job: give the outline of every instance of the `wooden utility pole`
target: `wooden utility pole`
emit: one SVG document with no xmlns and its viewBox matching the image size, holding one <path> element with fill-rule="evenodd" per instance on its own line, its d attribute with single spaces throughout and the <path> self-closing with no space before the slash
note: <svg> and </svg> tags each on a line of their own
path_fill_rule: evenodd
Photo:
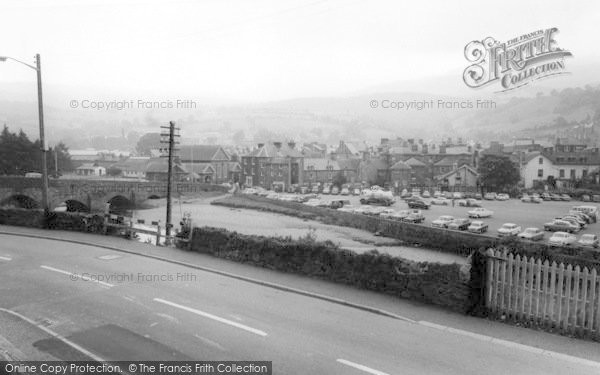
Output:
<svg viewBox="0 0 600 375">
<path fill-rule="evenodd" d="M 169 127 L 161 126 L 162 129 L 168 129 L 168 133 L 161 133 L 161 143 L 168 143 L 167 155 L 162 155 L 168 158 L 167 187 L 167 201 L 166 210 L 165 243 L 166 245 L 170 244 L 170 239 L 172 223 L 172 205 L 171 203 L 172 187 L 173 161 L 175 149 L 175 137 L 180 135 L 174 133 L 179 129 L 175 127 L 175 122 L 171 121 Z M 162 139 L 168 137 L 168 139 Z"/>
</svg>

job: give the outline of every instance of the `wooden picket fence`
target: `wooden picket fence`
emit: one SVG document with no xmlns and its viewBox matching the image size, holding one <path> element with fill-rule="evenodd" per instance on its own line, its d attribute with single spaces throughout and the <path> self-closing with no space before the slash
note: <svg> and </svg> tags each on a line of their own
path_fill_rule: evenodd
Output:
<svg viewBox="0 0 600 375">
<path fill-rule="evenodd" d="M 517 321 L 547 326 L 568 333 L 574 333 L 600 338 L 600 278 L 596 269 L 589 270 L 586 266 L 582 269 L 578 266 L 559 264 L 519 255 L 515 256 L 505 250 L 501 251 L 489 249 L 487 253 L 487 276 L 485 294 L 486 306 L 493 314 Z"/>
</svg>

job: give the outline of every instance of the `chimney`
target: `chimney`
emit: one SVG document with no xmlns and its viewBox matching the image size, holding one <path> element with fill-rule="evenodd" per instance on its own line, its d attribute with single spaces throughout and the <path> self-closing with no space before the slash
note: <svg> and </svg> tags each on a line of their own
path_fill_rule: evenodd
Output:
<svg viewBox="0 0 600 375">
<path fill-rule="evenodd" d="M 422 149 L 423 154 L 428 154 L 428 146 L 427 144 L 423 144 Z"/>
<path fill-rule="evenodd" d="M 273 142 L 274 146 L 279 149 L 281 148 L 282 144 L 282 142 Z"/>
<path fill-rule="evenodd" d="M 446 146 L 444 145 L 440 145 L 439 149 L 439 153 L 441 154 L 445 154 L 446 152 Z"/>
<path fill-rule="evenodd" d="M 264 143 L 258 143 L 258 147 L 259 149 L 263 147 L 264 147 Z"/>
<path fill-rule="evenodd" d="M 414 139 L 410 138 L 412 139 L 408 139 L 408 143 L 411 145 L 415 144 L 414 143 Z"/>
<path fill-rule="evenodd" d="M 296 143 L 292 140 L 291 139 L 288 143 L 289 148 L 294 149 L 295 149 Z"/>
</svg>

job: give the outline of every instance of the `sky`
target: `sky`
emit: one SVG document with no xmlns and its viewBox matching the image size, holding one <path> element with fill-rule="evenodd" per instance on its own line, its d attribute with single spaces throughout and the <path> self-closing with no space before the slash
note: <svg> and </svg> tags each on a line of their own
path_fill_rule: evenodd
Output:
<svg viewBox="0 0 600 375">
<path fill-rule="evenodd" d="M 462 51 L 467 43 L 490 36 L 502 41 L 540 29 L 559 27 L 558 44 L 572 52 L 577 62 L 600 62 L 599 38 L 595 26 L 600 18 L 600 1 L 443 1 L 283 0 L 232 1 L 154 0 L 3 0 L 0 4 L 0 54 L 32 63 L 34 54 L 41 53 L 44 84 L 76 88 L 119 95 L 126 93 L 131 100 L 137 95 L 210 97 L 228 100 L 260 101 L 307 97 L 350 95 L 366 88 L 392 82 L 455 74 L 460 78 L 467 64 Z M 16 63 L 0 63 L 0 89 L 8 82 L 35 82 L 35 73 Z"/>
</svg>

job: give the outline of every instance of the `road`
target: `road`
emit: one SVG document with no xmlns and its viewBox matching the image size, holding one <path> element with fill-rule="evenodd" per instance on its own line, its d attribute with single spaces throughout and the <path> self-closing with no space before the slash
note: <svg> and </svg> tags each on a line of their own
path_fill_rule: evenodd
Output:
<svg viewBox="0 0 600 375">
<path fill-rule="evenodd" d="M 435 328 L 417 322 L 395 319 L 309 297 L 282 291 L 173 264 L 96 247 L 47 240 L 0 235 L 0 353 L 12 353 L 12 358 L 47 359 L 73 360 L 91 356 L 109 361 L 124 360 L 239 360 L 244 359 L 273 361 L 274 374 L 562 374 L 588 374 L 600 371 L 599 363 L 581 363 L 541 354 L 515 345 L 503 345 L 473 336 Z M 32 321 L 44 329 L 27 324 L 23 319 Z"/>
</svg>

